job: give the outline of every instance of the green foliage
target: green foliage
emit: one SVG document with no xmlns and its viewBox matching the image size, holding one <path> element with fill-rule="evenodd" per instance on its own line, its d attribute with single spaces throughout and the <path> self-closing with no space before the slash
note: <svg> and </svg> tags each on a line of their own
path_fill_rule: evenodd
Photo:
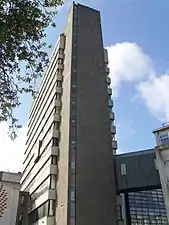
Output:
<svg viewBox="0 0 169 225">
<path fill-rule="evenodd" d="M 44 40 L 46 36 L 45 29 L 49 26 L 56 26 L 53 22 L 53 18 L 57 12 L 57 7 L 63 4 L 63 0 L 0 0 L 0 121 L 6 121 L 10 122 L 10 135 L 12 139 L 15 139 L 17 129 L 21 127 L 18 123 L 18 119 L 14 115 L 14 109 L 20 105 L 20 95 L 24 93 L 30 93 L 35 96 L 34 83 L 37 78 L 41 77 L 48 62 L 48 56 L 46 50 L 50 47 Z"/>
</svg>

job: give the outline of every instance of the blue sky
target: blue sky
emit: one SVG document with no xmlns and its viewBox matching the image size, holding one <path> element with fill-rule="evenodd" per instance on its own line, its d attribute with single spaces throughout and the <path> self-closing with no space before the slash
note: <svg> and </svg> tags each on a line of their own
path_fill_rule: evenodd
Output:
<svg viewBox="0 0 169 225">
<path fill-rule="evenodd" d="M 168 73 L 169 67 L 169 29 L 168 25 L 169 17 L 169 0 L 83 0 L 78 2 L 95 8 L 101 11 L 103 36 L 104 40 L 104 45 L 108 48 L 111 73 L 110 74 L 112 82 L 115 116 L 116 114 L 117 136 L 119 148 L 119 152 L 123 152 L 136 151 L 141 149 L 152 148 L 155 144 L 155 140 L 152 133 L 153 129 L 159 127 L 163 121 L 169 120 L 169 77 Z M 59 9 L 59 12 L 55 19 L 57 25 L 55 29 L 51 28 L 47 29 L 47 43 L 54 45 L 58 36 L 62 31 L 66 23 L 66 14 L 71 4 L 71 0 L 67 0 L 64 6 Z M 28 114 L 32 99 L 27 96 L 22 96 L 22 106 L 17 110 L 17 114 L 24 126 L 28 120 Z M 23 133 L 21 132 L 16 143 L 11 144 L 9 148 L 20 149 L 23 142 Z M 5 124 L 0 130 L 4 137 L 0 142 L 1 146 L 5 145 L 7 138 L 5 134 L 7 126 Z"/>
</svg>

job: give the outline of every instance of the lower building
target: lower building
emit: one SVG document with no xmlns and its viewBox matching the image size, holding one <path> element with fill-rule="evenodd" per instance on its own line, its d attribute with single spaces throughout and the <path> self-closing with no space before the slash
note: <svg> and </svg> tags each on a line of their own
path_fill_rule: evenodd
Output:
<svg viewBox="0 0 169 225">
<path fill-rule="evenodd" d="M 161 187 L 161 185 L 159 173 L 156 167 L 156 160 L 155 149 L 146 150 L 137 152 L 122 154 L 116 156 L 116 179 L 117 183 L 118 205 L 117 207 L 118 211 L 118 221 L 120 225 L 159 225 L 168 225 L 167 217 L 163 194 Z"/>
<path fill-rule="evenodd" d="M 15 225 L 17 212 L 19 195 L 20 191 L 20 182 L 21 174 L 19 173 L 1 172 L 0 173 L 0 225 Z"/>
<path fill-rule="evenodd" d="M 162 190 L 161 188 L 157 188 L 159 189 L 144 190 L 129 192 L 125 194 L 125 201 L 126 209 L 128 209 L 126 214 L 127 218 L 128 224 L 137 225 L 135 224 L 140 225 L 145 224 L 143 225 L 158 224 L 167 224 L 167 219 L 166 212 Z"/>
</svg>

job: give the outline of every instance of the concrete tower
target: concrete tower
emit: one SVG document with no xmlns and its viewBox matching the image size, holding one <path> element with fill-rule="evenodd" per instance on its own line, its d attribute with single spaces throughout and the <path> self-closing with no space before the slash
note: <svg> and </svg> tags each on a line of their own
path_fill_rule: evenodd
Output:
<svg viewBox="0 0 169 225">
<path fill-rule="evenodd" d="M 116 188 L 114 174 L 114 163 L 112 159 L 117 147 L 117 144 L 114 138 L 116 132 L 114 124 L 114 113 L 112 112 L 113 102 L 111 99 L 111 90 L 109 87 L 110 83 L 107 52 L 103 47 L 100 15 L 99 11 L 77 4 L 73 4 L 68 15 L 68 23 L 66 28 L 60 36 L 53 53 L 47 70 L 42 81 L 38 96 L 32 106 L 29 119 L 29 128 L 27 138 L 24 165 L 24 169 L 21 181 L 22 190 L 29 192 L 31 199 L 29 210 L 29 225 L 37 224 L 50 225 L 115 225 L 117 224 L 116 211 Z"/>
</svg>

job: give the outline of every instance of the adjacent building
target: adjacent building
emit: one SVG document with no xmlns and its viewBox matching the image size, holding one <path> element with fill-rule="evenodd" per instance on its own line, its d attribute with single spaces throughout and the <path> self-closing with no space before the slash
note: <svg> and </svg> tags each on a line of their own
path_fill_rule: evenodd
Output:
<svg viewBox="0 0 169 225">
<path fill-rule="evenodd" d="M 114 124 L 113 102 L 111 98 L 111 93 L 107 52 L 103 46 L 100 15 L 99 11 L 90 8 L 79 4 L 74 3 L 69 11 L 67 26 L 59 38 L 51 58 L 49 66 L 44 76 L 36 99 L 33 104 L 30 112 L 23 171 L 21 181 L 21 190 L 25 192 L 29 192 L 30 198 L 30 202 L 28 210 L 28 225 L 40 224 L 47 225 L 91 225 L 95 224 L 100 225 L 117 225 L 116 206 L 116 188 L 114 168 L 114 160 L 112 160 L 112 153 L 114 156 L 117 148 L 117 143 L 115 139 L 116 128 Z"/>
<path fill-rule="evenodd" d="M 20 183 L 21 173 L 13 173 L 1 171 L 0 174 L 0 225 L 15 225 L 17 213 L 18 203 L 19 196 L 20 190 Z"/>
<path fill-rule="evenodd" d="M 169 123 L 165 123 L 167 124 L 163 124 L 163 126 L 157 129 L 153 130 L 156 140 L 156 145 L 155 149 L 156 155 L 156 165 L 158 169 L 160 177 L 160 180 L 164 196 L 164 200 L 167 213 L 168 223 L 169 225 Z"/>
<path fill-rule="evenodd" d="M 122 154 L 116 156 L 116 177 L 117 181 L 118 209 L 118 220 L 119 224 L 128 225 L 159 225 L 168 225 L 167 216 L 167 211 L 164 204 L 165 194 L 162 190 L 162 186 L 158 170 L 156 166 L 156 149 L 151 149 L 137 152 Z"/>
</svg>

